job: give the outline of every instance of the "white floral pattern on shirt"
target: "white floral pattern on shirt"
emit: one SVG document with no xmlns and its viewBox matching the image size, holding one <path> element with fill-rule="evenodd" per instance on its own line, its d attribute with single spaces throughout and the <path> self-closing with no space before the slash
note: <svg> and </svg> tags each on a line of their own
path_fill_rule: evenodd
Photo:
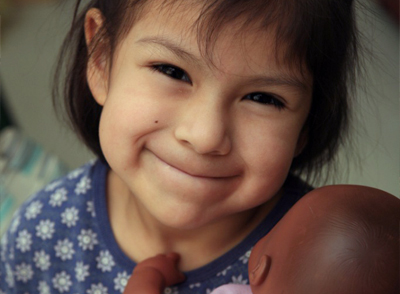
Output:
<svg viewBox="0 0 400 294">
<path fill-rule="evenodd" d="M 54 288 L 58 290 L 59 292 L 63 293 L 68 291 L 72 284 L 70 275 L 69 275 L 64 271 L 61 272 L 56 274 L 52 281 L 53 283 Z"/>
<path fill-rule="evenodd" d="M 43 271 L 48 270 L 51 264 L 50 261 L 50 255 L 48 254 L 43 250 L 39 251 L 36 251 L 34 255 L 34 260 L 36 267 Z"/>
<path fill-rule="evenodd" d="M 57 189 L 50 197 L 51 198 L 49 202 L 50 205 L 54 207 L 58 207 L 62 205 L 63 202 L 67 201 L 67 197 L 68 191 L 64 188 L 59 188 L 61 189 Z"/>
<path fill-rule="evenodd" d="M 17 230 L 20 223 L 21 218 L 20 217 L 18 214 L 12 221 L 10 227 L 10 231 L 11 233 L 15 233 Z M 18 212 L 19 211 L 15 212 L 18 213 Z"/>
<path fill-rule="evenodd" d="M 15 277 L 17 281 L 21 281 L 25 283 L 32 278 L 33 274 L 33 272 L 32 268 L 30 264 L 22 263 L 18 265 L 16 265 Z"/>
<path fill-rule="evenodd" d="M 53 190 L 61 185 L 62 185 L 63 181 L 61 180 L 56 180 L 46 186 L 44 189 L 44 191 L 49 192 L 49 191 L 53 191 Z"/>
<path fill-rule="evenodd" d="M 95 214 L 94 205 L 93 201 L 88 201 L 87 204 L 87 212 L 90 212 L 92 217 L 94 218 L 96 216 Z"/>
<path fill-rule="evenodd" d="M 119 291 L 122 293 L 124 290 L 127 284 L 130 277 L 130 275 L 128 275 L 126 271 L 122 272 L 121 274 L 121 272 L 117 274 L 117 276 L 114 280 L 115 287 L 114 288 L 114 289 Z"/>
<path fill-rule="evenodd" d="M 65 239 L 63 240 L 59 240 L 55 246 L 54 248 L 56 253 L 56 256 L 61 258 L 63 261 L 72 259 L 75 252 L 75 251 L 73 248 L 73 244 L 69 239 Z"/>
<path fill-rule="evenodd" d="M 79 245 L 83 250 L 93 250 L 94 246 L 97 244 L 98 244 L 97 238 L 97 234 L 93 232 L 93 231 L 89 229 L 89 230 L 82 229 L 80 235 L 78 235 Z"/>
<path fill-rule="evenodd" d="M 71 180 L 76 178 L 83 173 L 85 169 L 82 167 L 80 168 L 79 168 L 69 173 L 67 176 L 68 179 L 72 179 Z"/>
<path fill-rule="evenodd" d="M 50 294 L 50 288 L 48 284 L 44 281 L 40 281 L 39 283 L 38 290 L 40 294 Z"/>
<path fill-rule="evenodd" d="M 41 212 L 43 205 L 40 201 L 33 201 L 27 208 L 25 214 L 26 219 L 28 219 L 28 220 L 36 218 Z"/>
<path fill-rule="evenodd" d="M 5 280 L 9 287 L 12 288 L 14 287 L 15 283 L 14 275 L 11 266 L 8 264 L 6 264 L 5 267 L 6 271 L 6 275 Z"/>
<path fill-rule="evenodd" d="M 250 257 L 251 251 L 252 250 L 248 250 L 245 254 L 245 255 L 242 256 L 238 259 L 240 260 L 245 264 L 247 264 Z"/>
<path fill-rule="evenodd" d="M 21 252 L 25 252 L 30 250 L 32 242 L 32 236 L 27 230 L 23 230 L 18 233 L 18 236 L 16 240 L 17 244 L 16 246 Z"/>
<path fill-rule="evenodd" d="M 232 276 L 232 280 L 233 284 L 248 284 L 248 282 L 246 278 L 245 280 L 242 274 L 238 275 L 240 276 Z"/>
<path fill-rule="evenodd" d="M 106 251 L 100 251 L 100 253 L 98 257 L 96 259 L 97 263 L 97 267 L 103 271 L 104 272 L 111 271 L 112 268 L 115 264 L 114 260 L 112 256 L 108 250 L 104 250 Z"/>
<path fill-rule="evenodd" d="M 101 283 L 100 283 L 96 285 L 94 284 L 92 284 L 90 289 L 85 293 L 89 294 L 107 294 L 108 292 L 108 288 L 106 287 Z"/>
<path fill-rule="evenodd" d="M 78 195 L 82 194 L 86 194 L 87 192 L 91 187 L 91 181 L 87 176 L 83 176 L 76 186 L 75 191 L 76 194 Z"/>
<path fill-rule="evenodd" d="M 75 269 L 75 276 L 77 280 L 81 282 L 85 280 L 85 278 L 89 276 L 89 265 L 86 265 L 82 262 L 77 262 Z"/>
<path fill-rule="evenodd" d="M 79 219 L 78 215 L 79 211 L 74 207 L 69 207 L 71 208 L 66 208 L 64 212 L 61 215 L 62 220 L 60 221 L 68 227 L 70 227 L 75 226 L 77 222 Z"/>
<path fill-rule="evenodd" d="M 36 236 L 41 238 L 42 240 L 51 239 L 55 231 L 54 227 L 55 225 L 56 224 L 48 219 L 44 220 L 41 220 L 39 224 L 36 227 Z"/>
</svg>

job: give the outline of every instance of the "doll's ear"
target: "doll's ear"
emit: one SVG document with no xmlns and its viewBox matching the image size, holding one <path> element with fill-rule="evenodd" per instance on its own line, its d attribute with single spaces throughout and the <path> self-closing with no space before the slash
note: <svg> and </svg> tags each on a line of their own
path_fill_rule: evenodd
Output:
<svg viewBox="0 0 400 294">
<path fill-rule="evenodd" d="M 263 284 L 267 277 L 271 266 L 271 257 L 267 255 L 263 255 L 260 259 L 256 267 L 249 273 L 250 285 L 255 286 L 259 286 Z"/>
<path fill-rule="evenodd" d="M 108 85 L 107 48 L 107 43 L 102 36 L 101 31 L 103 24 L 103 16 L 99 9 L 93 8 L 86 13 L 84 26 L 86 43 L 88 50 L 87 77 L 87 81 L 92 94 L 99 105 L 104 105 L 107 95 L 108 89 Z"/>
</svg>

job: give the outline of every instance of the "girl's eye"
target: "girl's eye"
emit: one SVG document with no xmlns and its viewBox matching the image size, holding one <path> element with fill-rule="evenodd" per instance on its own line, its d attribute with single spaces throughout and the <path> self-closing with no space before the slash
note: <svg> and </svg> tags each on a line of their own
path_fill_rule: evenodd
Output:
<svg viewBox="0 0 400 294">
<path fill-rule="evenodd" d="M 283 109 L 285 106 L 285 104 L 275 96 L 271 94 L 256 92 L 258 93 L 251 93 L 244 96 L 245 101 L 246 100 L 250 100 L 259 103 L 269 105 L 271 105 L 279 109 Z"/>
<path fill-rule="evenodd" d="M 166 64 L 155 64 L 157 65 L 152 65 L 152 69 L 161 73 L 173 79 L 180 80 L 191 84 L 192 83 L 188 75 L 185 71 L 178 67 L 172 65 Z"/>
</svg>

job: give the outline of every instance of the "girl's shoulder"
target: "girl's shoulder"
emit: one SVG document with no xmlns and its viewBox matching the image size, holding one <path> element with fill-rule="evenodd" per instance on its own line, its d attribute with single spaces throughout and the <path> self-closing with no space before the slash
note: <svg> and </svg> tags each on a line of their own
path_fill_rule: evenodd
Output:
<svg viewBox="0 0 400 294">
<path fill-rule="evenodd" d="M 28 198 L 19 208 L 14 215 L 14 219 L 18 216 L 23 217 L 28 220 L 35 219 L 47 211 L 46 209 L 53 211 L 61 209 L 69 204 L 76 202 L 78 196 L 82 196 L 87 195 L 91 188 L 95 173 L 93 172 L 100 167 L 97 161 L 90 161 L 84 165 L 70 172 L 64 176 L 51 182 Z"/>
<path fill-rule="evenodd" d="M 107 167 L 99 161 L 91 161 L 83 166 L 52 182 L 26 200 L 14 214 L 10 225 L 1 240 L 0 247 L 0 293 L 6 285 L 11 289 L 20 289 L 19 286 L 28 287 L 34 285 L 36 290 L 38 281 L 53 278 L 50 268 L 61 268 L 59 264 L 71 262 L 75 262 L 75 256 L 87 251 L 91 251 L 98 242 L 98 227 L 96 223 L 94 201 L 98 193 L 93 188 L 99 180 L 104 183 Z M 74 269 L 72 263 L 67 266 Z"/>
<path fill-rule="evenodd" d="M 11 236 L 18 232 L 31 230 L 35 231 L 38 222 L 45 220 L 50 223 L 50 220 L 72 211 L 79 208 L 90 200 L 91 197 L 89 192 L 91 189 L 95 174 L 94 171 L 99 168 L 97 161 L 92 161 L 70 172 L 64 176 L 51 182 L 25 200 L 15 212 L 8 228 L 8 234 Z"/>
</svg>

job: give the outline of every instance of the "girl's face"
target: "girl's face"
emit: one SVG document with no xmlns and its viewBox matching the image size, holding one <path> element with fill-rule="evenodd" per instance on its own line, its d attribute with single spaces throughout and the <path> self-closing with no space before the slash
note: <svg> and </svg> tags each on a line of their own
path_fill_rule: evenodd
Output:
<svg viewBox="0 0 400 294">
<path fill-rule="evenodd" d="M 97 101 L 103 108 L 99 131 L 102 150 L 112 170 L 121 180 L 120 185 L 149 215 L 162 223 L 175 228 L 195 228 L 256 207 L 272 199 L 279 191 L 287 175 L 293 158 L 300 152 L 306 141 L 306 135 L 302 130 L 310 108 L 312 81 L 276 62 L 276 53 L 273 49 L 274 36 L 270 33 L 251 30 L 238 36 L 234 24 L 228 25 L 216 42 L 211 56 L 213 64 L 200 52 L 195 31 L 190 28 L 199 11 L 194 8 L 189 9 L 177 8 L 174 12 L 151 9 L 140 18 L 116 49 L 110 72 L 105 70 L 101 63 L 89 66 L 88 76 L 91 89 Z M 96 29 L 100 19 L 93 18 L 87 28 L 87 35 Z"/>
</svg>

